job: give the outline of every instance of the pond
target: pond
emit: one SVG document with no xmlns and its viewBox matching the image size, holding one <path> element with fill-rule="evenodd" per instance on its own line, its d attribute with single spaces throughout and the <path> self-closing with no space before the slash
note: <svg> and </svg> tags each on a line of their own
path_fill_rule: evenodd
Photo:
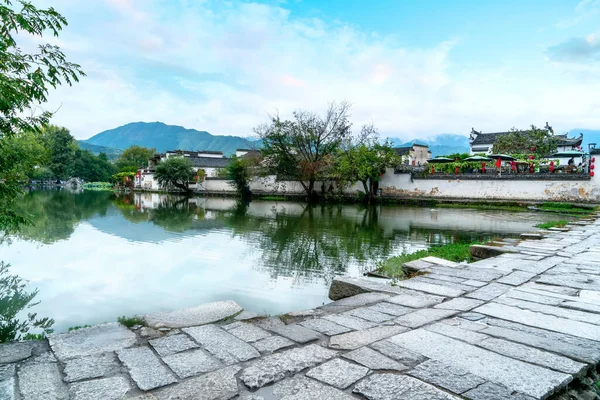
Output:
<svg viewBox="0 0 600 400">
<path fill-rule="evenodd" d="M 109 192 L 86 192 L 75 194 L 63 191 L 32 191 L 21 199 L 20 207 L 31 215 L 36 224 L 24 228 L 20 234 L 0 244 L 0 259 L 11 264 L 11 272 L 29 281 L 30 290 L 39 289 L 35 311 L 56 320 L 55 328 L 60 333 L 72 326 L 115 321 L 117 317 L 178 309 L 218 300 L 234 300 L 247 310 L 271 315 L 315 307 L 329 302 L 327 295 L 331 280 L 338 275 L 359 276 L 376 267 L 377 262 L 390 256 L 445 243 L 514 236 L 532 229 L 535 224 L 557 218 L 550 214 L 505 212 L 444 208 L 424 208 L 384 205 L 369 207 L 358 205 L 308 205 L 296 202 L 254 201 L 248 205 L 238 205 L 234 199 L 210 198 L 186 198 L 148 193 L 119 196 Z"/>
</svg>

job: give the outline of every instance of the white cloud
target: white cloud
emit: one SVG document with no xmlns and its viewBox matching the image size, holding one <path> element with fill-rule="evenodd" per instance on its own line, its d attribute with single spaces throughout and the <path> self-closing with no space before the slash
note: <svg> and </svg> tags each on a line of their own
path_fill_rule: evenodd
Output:
<svg viewBox="0 0 600 400">
<path fill-rule="evenodd" d="M 265 122 L 268 114 L 278 111 L 285 117 L 298 107 L 320 111 L 332 100 L 348 100 L 354 104 L 354 121 L 357 126 L 373 119 L 382 134 L 410 139 L 446 132 L 467 133 L 472 126 L 489 131 L 549 122 L 559 129 L 599 127 L 600 116 L 586 114 L 590 109 L 599 107 L 600 81 L 583 82 L 543 59 L 539 48 L 540 65 L 536 71 L 525 71 L 518 65 L 499 66 L 491 69 L 452 64 L 452 50 L 467 43 L 449 40 L 421 49 L 403 47 L 393 38 L 365 32 L 354 26 L 314 19 L 299 19 L 284 8 L 251 3 L 235 4 L 215 9 L 209 3 L 181 2 L 176 6 L 170 2 L 107 0 L 107 14 L 97 16 L 104 29 L 75 30 L 67 30 L 61 38 L 71 59 L 82 64 L 89 76 L 72 88 L 61 88 L 51 95 L 50 109 L 63 104 L 54 122 L 67 126 L 80 139 L 131 121 L 161 121 L 220 134 L 249 135 L 257 124 Z M 66 17 L 76 18 L 86 4 L 64 0 Z"/>
</svg>

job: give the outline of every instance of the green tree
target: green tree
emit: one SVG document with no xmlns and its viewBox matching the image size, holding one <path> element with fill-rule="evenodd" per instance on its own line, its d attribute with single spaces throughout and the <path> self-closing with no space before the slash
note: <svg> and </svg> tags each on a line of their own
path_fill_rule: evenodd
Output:
<svg viewBox="0 0 600 400">
<path fill-rule="evenodd" d="M 326 178 L 328 174 L 332 155 L 334 155 L 351 134 L 351 124 L 349 120 L 351 105 L 345 102 L 338 105 L 331 103 L 323 117 L 307 111 L 295 111 L 293 120 L 281 120 L 279 116 L 271 118 L 270 123 L 259 126 L 255 130 L 262 140 L 262 153 L 265 159 L 278 176 L 299 181 L 310 199 L 316 198 L 315 182 L 320 179 Z"/>
<path fill-rule="evenodd" d="M 49 161 L 47 166 L 51 169 L 56 179 L 65 180 L 73 176 L 73 170 L 76 157 L 77 143 L 67 128 L 51 125 L 43 127 L 42 132 L 44 145 L 48 152 Z"/>
<path fill-rule="evenodd" d="M 76 149 L 72 171 L 73 176 L 78 177 L 88 182 L 109 182 L 112 176 L 115 172 L 115 169 L 113 165 L 107 161 L 106 157 L 96 156 L 88 150 Z"/>
<path fill-rule="evenodd" d="M 243 199 L 247 199 L 251 197 L 252 194 L 249 185 L 249 164 L 246 159 L 233 156 L 230 162 L 227 166 L 224 171 L 225 176 Z"/>
<path fill-rule="evenodd" d="M 376 194 L 376 185 L 387 168 L 401 163 L 401 159 L 397 155 L 389 143 L 380 144 L 375 137 L 371 140 L 363 141 L 344 150 L 340 151 L 335 160 L 334 174 L 342 184 L 352 184 L 358 181 L 362 183 L 364 189 L 366 202 L 371 202 Z"/>
<path fill-rule="evenodd" d="M 518 130 L 514 128 L 507 134 L 499 137 L 494 144 L 492 152 L 496 154 L 503 154 L 520 155 L 524 156 L 533 155 L 537 158 L 545 158 L 556 152 L 557 148 L 557 141 L 551 128 L 547 129 L 540 129 L 532 124 L 530 130 Z"/>
<path fill-rule="evenodd" d="M 155 178 L 161 187 L 166 188 L 174 187 L 189 193 L 189 182 L 194 179 L 195 173 L 189 160 L 183 157 L 169 157 L 169 158 L 158 163 L 155 169 Z"/>
<path fill-rule="evenodd" d="M 156 153 L 156 149 L 152 148 L 148 148 L 140 146 L 134 145 L 124 150 L 116 162 L 117 167 L 119 168 L 119 172 L 127 172 L 136 171 L 140 168 L 146 167 L 148 163 L 148 159 L 152 157 Z"/>
</svg>

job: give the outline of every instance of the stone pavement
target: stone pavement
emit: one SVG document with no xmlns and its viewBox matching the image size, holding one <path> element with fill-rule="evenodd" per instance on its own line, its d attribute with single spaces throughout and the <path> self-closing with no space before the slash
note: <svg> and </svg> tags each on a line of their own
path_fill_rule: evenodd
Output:
<svg viewBox="0 0 600 400">
<path fill-rule="evenodd" d="M 515 252 L 465 265 L 429 257 L 408 264 L 427 273 L 391 286 L 390 281 L 361 278 L 337 278 L 331 286 L 330 297 L 339 300 L 316 309 L 288 314 L 284 324 L 279 317 L 257 318 L 232 302 L 218 302 L 180 311 L 146 316 L 150 326 L 131 330 L 114 323 L 51 336 L 48 341 L 16 343 L 0 346 L 0 399 L 34 400 L 57 399 L 91 400 L 134 399 L 140 400 L 161 399 L 341 399 L 364 398 L 372 400 L 397 399 L 545 399 L 584 375 L 600 361 L 600 223 L 591 218 L 570 225 L 571 231 L 553 230 L 510 245 Z"/>
</svg>

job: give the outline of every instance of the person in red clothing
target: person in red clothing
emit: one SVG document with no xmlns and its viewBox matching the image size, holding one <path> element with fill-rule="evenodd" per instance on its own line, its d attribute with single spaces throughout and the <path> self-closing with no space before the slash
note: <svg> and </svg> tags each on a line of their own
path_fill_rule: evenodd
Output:
<svg viewBox="0 0 600 400">
<path fill-rule="evenodd" d="M 481 171 L 482 174 L 485 174 L 486 172 L 486 163 L 484 162 L 482 162 Z"/>
<path fill-rule="evenodd" d="M 516 160 L 515 162 L 514 160 L 510 162 L 511 172 L 512 173 L 516 173 L 517 171 L 517 165 Z"/>
</svg>

